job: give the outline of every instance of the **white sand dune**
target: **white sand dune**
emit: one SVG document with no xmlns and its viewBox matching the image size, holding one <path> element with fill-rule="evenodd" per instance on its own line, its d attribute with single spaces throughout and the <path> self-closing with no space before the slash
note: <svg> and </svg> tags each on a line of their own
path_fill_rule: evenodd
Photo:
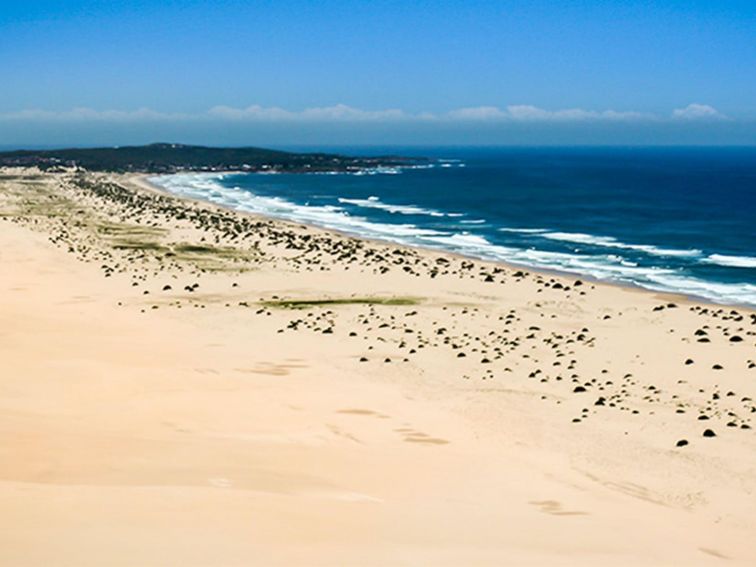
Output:
<svg viewBox="0 0 756 567">
<path fill-rule="evenodd" d="M 87 183 L 117 182 L 125 193 L 100 194 L 70 175 L 5 169 L 0 178 L 0 565 L 756 565 L 756 432 L 756 367 L 754 311 L 701 304 L 688 300 L 542 274 L 441 254 L 370 242 L 270 220 L 234 238 L 234 224 L 259 220 L 154 193 L 131 178 L 86 175 Z M 342 300 L 294 309 L 278 300 Z M 142 199 L 125 205 L 123 194 Z"/>
</svg>

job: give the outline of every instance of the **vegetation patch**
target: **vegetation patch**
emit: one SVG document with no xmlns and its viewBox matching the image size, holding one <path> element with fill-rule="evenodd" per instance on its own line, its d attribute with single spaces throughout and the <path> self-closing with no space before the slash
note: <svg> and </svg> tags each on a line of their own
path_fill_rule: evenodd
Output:
<svg viewBox="0 0 756 567">
<path fill-rule="evenodd" d="M 165 235 L 167 231 L 164 229 L 156 227 L 149 227 L 137 225 L 121 223 L 114 223 L 106 222 L 97 225 L 96 230 L 101 234 L 108 237 L 136 239 L 141 238 L 153 238 Z"/>
<path fill-rule="evenodd" d="M 222 251 L 222 249 L 216 247 L 204 245 L 188 244 L 178 244 L 175 248 L 176 253 L 183 254 L 216 254 Z"/>
<path fill-rule="evenodd" d="M 238 265 L 253 260 L 253 255 L 251 252 L 233 247 L 228 247 L 214 246 L 206 244 L 198 244 L 183 243 L 172 245 L 171 251 L 177 260 L 191 262 L 203 269 L 214 271 L 245 271 Z"/>
<path fill-rule="evenodd" d="M 164 246 L 157 242 L 144 240 L 122 239 L 116 239 L 112 242 L 113 248 L 121 250 L 150 251 L 160 251 L 164 252 L 168 250 Z"/>
<path fill-rule="evenodd" d="M 176 255 L 185 259 L 224 260 L 244 260 L 249 258 L 250 254 L 246 251 L 232 247 L 217 247 L 208 245 L 186 244 L 173 245 L 173 250 Z"/>
<path fill-rule="evenodd" d="M 62 167 L 78 166 L 93 171 L 168 173 L 180 171 L 284 171 L 290 172 L 341 171 L 389 166 L 411 165 L 428 161 L 421 158 L 406 158 L 395 156 L 353 157 L 336 154 L 312 153 L 294 153 L 253 147 L 239 148 L 216 148 L 168 143 L 158 143 L 145 146 L 129 146 L 98 148 L 82 148 L 51 150 L 27 150 L 0 152 L 0 166 L 18 166 L 25 167 L 36 166 L 44 170 L 58 170 Z"/>
<path fill-rule="evenodd" d="M 43 202 L 27 200 L 21 204 L 20 213 L 26 216 L 62 217 L 70 215 L 70 205 L 66 202 Z"/>
<path fill-rule="evenodd" d="M 273 308 L 296 309 L 304 309 L 312 307 L 339 305 L 374 305 L 403 306 L 416 305 L 421 301 L 417 298 L 405 297 L 379 298 L 378 297 L 359 297 L 355 298 L 325 299 L 274 300 L 261 302 L 264 306 Z"/>
</svg>

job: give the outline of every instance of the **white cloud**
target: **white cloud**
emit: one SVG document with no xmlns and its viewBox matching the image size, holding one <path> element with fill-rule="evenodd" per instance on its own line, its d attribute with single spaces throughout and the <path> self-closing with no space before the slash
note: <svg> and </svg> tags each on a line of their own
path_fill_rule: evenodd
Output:
<svg viewBox="0 0 756 567">
<path fill-rule="evenodd" d="M 225 106 L 217 106 L 210 109 L 208 113 L 210 116 L 230 120 L 269 120 L 273 121 L 280 120 L 287 120 L 292 118 L 292 113 L 281 108 L 277 107 L 273 107 L 265 108 L 258 105 L 255 105 L 242 109 Z"/>
<path fill-rule="evenodd" d="M 473 107 L 463 108 L 450 111 L 444 117 L 451 120 L 499 120 L 508 118 L 508 114 L 497 107 L 493 106 L 482 106 L 478 107 Z"/>
<path fill-rule="evenodd" d="M 652 115 L 633 111 L 624 111 L 606 110 L 602 111 L 588 110 L 577 108 L 550 111 L 529 105 L 517 105 L 506 107 L 509 113 L 515 120 L 564 121 L 605 120 L 609 121 L 622 120 L 646 120 L 656 118 Z"/>
<path fill-rule="evenodd" d="M 370 121 L 397 120 L 401 120 L 407 117 L 401 110 L 395 109 L 391 109 L 376 111 L 369 111 L 357 109 L 341 104 L 330 107 L 305 109 L 300 115 L 303 119 L 312 120 L 354 120 L 361 121 L 366 120 Z"/>
<path fill-rule="evenodd" d="M 711 106 L 703 104 L 693 103 L 683 108 L 673 110 L 672 114 L 672 118 L 678 120 L 725 120 L 728 118 Z"/>
<path fill-rule="evenodd" d="M 69 122 L 90 121 L 120 122 L 157 121 L 164 120 L 183 120 L 189 118 L 189 115 L 176 113 L 162 113 L 146 108 L 142 108 L 132 111 L 125 111 L 113 110 L 99 111 L 88 108 L 75 108 L 70 110 L 58 112 L 36 109 L 24 110 L 12 113 L 0 114 L 0 120 L 7 121 Z"/>
<path fill-rule="evenodd" d="M 218 121 L 260 123 L 366 123 L 427 122 L 446 123 L 521 123 L 632 122 L 678 120 L 722 120 L 727 118 L 711 106 L 693 103 L 682 109 L 676 109 L 666 118 L 653 114 L 633 111 L 593 110 L 574 108 L 551 110 L 524 104 L 503 107 L 491 106 L 465 107 L 441 113 L 420 112 L 410 113 L 397 109 L 375 110 L 365 110 L 342 104 L 324 107 L 313 107 L 298 111 L 289 110 L 279 107 L 264 107 L 256 104 L 243 108 L 216 106 L 204 112 L 194 113 L 164 113 L 145 108 L 130 111 L 110 110 L 100 111 L 89 108 L 76 108 L 66 111 L 26 110 L 10 113 L 0 114 L 0 121 L 31 122 L 109 122 L 113 123 L 152 122 Z"/>
<path fill-rule="evenodd" d="M 655 119 L 655 115 L 637 112 L 621 112 L 612 110 L 598 111 L 586 110 L 578 108 L 551 111 L 531 105 L 511 105 L 503 109 L 493 106 L 469 107 L 448 112 L 444 117 L 453 120 L 517 121 L 522 122 L 539 122 L 548 121 L 567 122 L 593 120 L 603 120 L 607 121 L 620 120 L 650 120 Z"/>
<path fill-rule="evenodd" d="M 358 122 L 367 121 L 413 121 L 460 122 L 545 121 L 620 120 L 644 120 L 655 119 L 653 115 L 636 112 L 621 112 L 612 110 L 594 111 L 579 109 L 569 109 L 550 111 L 530 105 L 510 105 L 503 109 L 495 106 L 466 107 L 442 113 L 431 113 L 427 112 L 412 114 L 397 109 L 370 111 L 339 104 L 334 106 L 311 108 L 296 112 L 290 111 L 277 107 L 263 107 L 256 105 L 241 109 L 224 106 L 213 107 L 209 112 L 210 116 L 231 120 L 266 121 L 304 121 L 311 122 L 354 121 Z"/>
<path fill-rule="evenodd" d="M 225 106 L 216 106 L 207 113 L 212 117 L 216 117 L 229 120 L 270 121 L 298 121 L 319 122 L 342 121 L 382 121 L 403 120 L 409 118 L 403 111 L 394 109 L 375 111 L 369 111 L 355 108 L 342 104 L 338 104 L 333 106 L 308 108 L 299 112 L 290 111 L 277 107 L 265 107 L 254 105 L 241 109 Z"/>
</svg>

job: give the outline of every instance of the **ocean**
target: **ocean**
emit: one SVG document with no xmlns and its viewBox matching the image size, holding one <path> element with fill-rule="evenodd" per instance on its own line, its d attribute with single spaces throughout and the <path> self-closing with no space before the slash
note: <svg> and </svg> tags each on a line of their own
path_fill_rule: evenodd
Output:
<svg viewBox="0 0 756 567">
<path fill-rule="evenodd" d="M 756 148 L 444 148 L 338 148 L 344 154 L 388 154 L 430 157 L 429 163 L 405 168 L 383 168 L 357 173 L 321 174 L 204 174 L 186 173 L 151 178 L 152 182 L 176 194 L 208 201 L 234 209 L 335 229 L 359 236 L 410 245 L 445 250 L 487 260 L 499 260 L 515 265 L 560 271 L 653 290 L 680 293 L 720 303 L 756 306 Z"/>
</svg>

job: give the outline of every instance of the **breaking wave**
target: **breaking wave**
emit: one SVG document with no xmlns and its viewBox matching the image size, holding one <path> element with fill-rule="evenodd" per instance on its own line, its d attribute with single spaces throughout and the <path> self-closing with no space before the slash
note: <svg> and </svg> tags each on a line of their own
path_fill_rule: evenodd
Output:
<svg viewBox="0 0 756 567">
<path fill-rule="evenodd" d="M 721 265 L 719 266 L 742 268 L 756 268 L 756 257 L 742 256 L 732 256 L 728 255 L 712 254 L 702 260 L 703 263 Z"/>
<path fill-rule="evenodd" d="M 377 209 L 386 211 L 392 213 L 396 213 L 408 215 L 426 215 L 436 217 L 444 217 L 446 214 L 437 210 L 427 209 L 413 205 L 399 205 L 384 203 L 377 197 L 371 196 L 366 199 L 337 198 L 339 203 L 352 205 L 360 207 Z"/>
<path fill-rule="evenodd" d="M 600 247 L 604 247 L 631 250 L 659 256 L 697 257 L 701 255 L 703 251 L 696 249 L 687 250 L 662 248 L 651 245 L 633 244 L 624 243 L 612 237 L 602 236 L 597 236 L 581 233 L 555 232 L 545 232 L 540 235 L 544 238 Z"/>
</svg>

